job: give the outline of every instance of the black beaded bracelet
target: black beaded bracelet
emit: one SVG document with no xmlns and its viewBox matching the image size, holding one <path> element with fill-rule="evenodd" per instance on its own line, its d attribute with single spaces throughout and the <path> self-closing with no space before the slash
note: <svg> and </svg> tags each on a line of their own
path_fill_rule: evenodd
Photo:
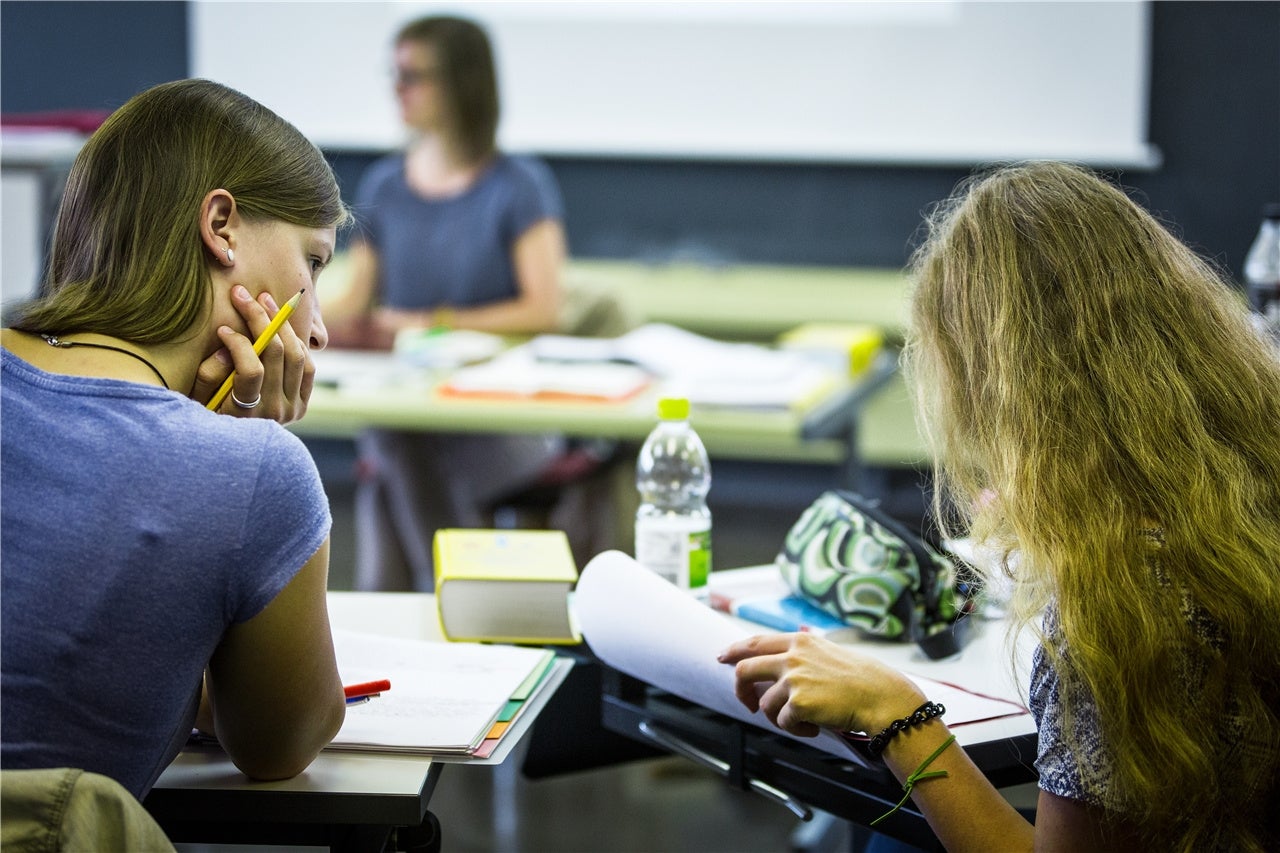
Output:
<svg viewBox="0 0 1280 853">
<path fill-rule="evenodd" d="M 918 725 L 940 716 L 945 713 L 945 706 L 928 700 L 907 717 L 894 721 L 881 732 L 870 739 L 867 746 L 868 751 L 873 758 L 879 758 L 886 747 L 890 739 L 900 732 L 913 725 Z"/>
</svg>

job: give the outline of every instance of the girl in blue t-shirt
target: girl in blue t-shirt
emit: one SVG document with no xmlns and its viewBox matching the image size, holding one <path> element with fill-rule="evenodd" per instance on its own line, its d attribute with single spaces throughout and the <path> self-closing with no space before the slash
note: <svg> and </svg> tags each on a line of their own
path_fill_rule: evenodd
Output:
<svg viewBox="0 0 1280 853">
<path fill-rule="evenodd" d="M 141 799 L 190 735 L 193 725 L 214 734 L 239 768 L 254 778 L 279 779 L 301 772 L 336 733 L 346 713 L 325 606 L 331 518 L 317 472 L 305 446 L 281 424 L 303 416 L 315 373 L 309 353 L 328 341 L 316 296 L 317 278 L 334 251 L 335 232 L 349 217 L 325 158 L 296 129 L 250 98 L 211 81 L 184 80 L 153 87 L 125 103 L 86 141 L 70 172 L 56 222 L 44 292 L 0 334 L 3 420 L 0 424 L 0 703 L 5 711 L 0 762 L 5 769 L 73 767 L 108 775 Z M 259 356 L 253 346 L 283 304 L 302 293 L 295 310 Z M 231 392 L 214 412 L 206 405 L 234 369 Z"/>
</svg>

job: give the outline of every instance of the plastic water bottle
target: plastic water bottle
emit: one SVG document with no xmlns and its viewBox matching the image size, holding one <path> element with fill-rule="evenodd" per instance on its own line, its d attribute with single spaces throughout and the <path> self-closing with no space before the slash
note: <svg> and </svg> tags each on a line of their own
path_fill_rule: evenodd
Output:
<svg viewBox="0 0 1280 853">
<path fill-rule="evenodd" d="M 1245 258 L 1244 274 L 1250 305 L 1258 315 L 1260 325 L 1273 340 L 1280 342 L 1280 203 L 1272 203 L 1265 206 L 1263 211 L 1264 217 L 1257 236 Z"/>
<path fill-rule="evenodd" d="M 706 592 L 707 577 L 711 569 L 711 514 L 705 501 L 711 482 L 710 464 L 704 445 L 689 423 L 689 401 L 683 398 L 662 398 L 658 404 L 659 422 L 643 445 L 638 457 L 636 479 L 640 502 L 636 517 L 635 534 L 636 559 L 641 564 L 673 583 L 700 596 Z"/>
</svg>

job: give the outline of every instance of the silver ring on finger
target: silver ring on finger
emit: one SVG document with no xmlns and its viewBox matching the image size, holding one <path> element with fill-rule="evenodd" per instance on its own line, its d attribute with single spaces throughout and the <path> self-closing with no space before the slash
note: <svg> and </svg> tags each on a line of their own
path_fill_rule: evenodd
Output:
<svg viewBox="0 0 1280 853">
<path fill-rule="evenodd" d="M 260 403 L 262 398 L 260 394 L 251 401 L 246 402 L 239 399 L 236 395 L 233 388 L 230 395 L 234 405 L 242 409 L 249 410 L 256 408 Z"/>
</svg>

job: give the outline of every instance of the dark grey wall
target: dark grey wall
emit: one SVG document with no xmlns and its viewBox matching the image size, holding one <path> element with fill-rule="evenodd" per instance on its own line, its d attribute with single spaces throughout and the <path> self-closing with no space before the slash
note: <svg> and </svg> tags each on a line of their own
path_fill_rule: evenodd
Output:
<svg viewBox="0 0 1280 853">
<path fill-rule="evenodd" d="M 898 266 L 905 260 L 923 208 L 949 193 L 964 171 L 946 168 L 573 158 L 549 160 L 564 190 L 571 252 L 586 257 L 684 258 L 805 264 Z M 1129 172 L 1118 176 L 1190 243 L 1238 276 L 1265 202 L 1280 198 L 1280 1 L 1259 2 L 1156 2 L 1154 6 L 1150 138 L 1164 153 L 1164 165 L 1155 172 Z M 185 2 L 5 2 L 0 3 L 0 108 L 8 112 L 63 108 L 112 108 L 145 86 L 187 74 Z M 345 190 L 350 191 L 374 153 L 329 152 Z"/>
<path fill-rule="evenodd" d="M 0 1 L 0 110 L 7 114 L 67 109 L 113 110 L 139 90 L 188 75 L 187 4 L 180 2 L 24 2 Z"/>
</svg>

